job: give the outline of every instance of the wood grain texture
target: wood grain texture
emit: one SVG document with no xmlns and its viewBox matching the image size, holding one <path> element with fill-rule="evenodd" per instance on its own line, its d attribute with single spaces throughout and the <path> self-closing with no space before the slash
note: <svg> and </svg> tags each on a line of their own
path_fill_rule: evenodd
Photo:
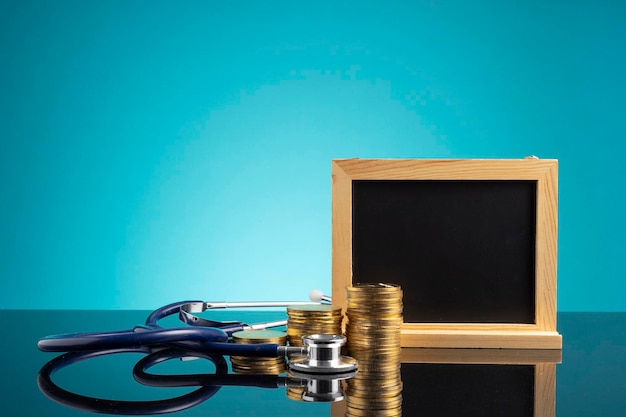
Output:
<svg viewBox="0 0 626 417">
<path fill-rule="evenodd" d="M 525 365 L 541 363 L 561 363 L 562 359 L 562 351 L 557 349 L 486 349 L 446 348 L 401 348 L 401 363 L 429 363 L 452 364 L 498 364 Z"/>
<path fill-rule="evenodd" d="M 554 417 L 556 414 L 556 364 L 547 362 L 543 363 L 538 363 L 535 368 L 535 382 L 534 417 Z"/>
<path fill-rule="evenodd" d="M 403 328 L 401 332 L 401 346 L 408 347 L 451 348 L 471 348 L 508 349 L 562 349 L 562 336 L 556 332 L 525 330 L 466 330 L 462 329 L 440 330 L 407 330 Z"/>
<path fill-rule="evenodd" d="M 332 161 L 332 288 L 333 304 L 346 308 L 346 287 L 352 284 L 352 180 L 533 180 L 537 182 L 535 285 L 535 324 L 482 324 L 465 323 L 461 324 L 405 323 L 402 330 L 402 347 L 440 347 L 561 349 L 562 338 L 556 331 L 556 293 L 557 227 L 558 199 L 558 162 L 554 160 L 530 159 L 500 160 L 432 160 L 406 159 L 391 160 L 381 159 L 349 159 Z"/>
<path fill-rule="evenodd" d="M 333 160 L 332 169 L 332 290 L 333 304 L 339 305 L 345 314 L 347 293 L 345 288 L 351 284 L 352 280 L 352 190 L 351 179 L 341 167 L 341 166 Z"/>
</svg>

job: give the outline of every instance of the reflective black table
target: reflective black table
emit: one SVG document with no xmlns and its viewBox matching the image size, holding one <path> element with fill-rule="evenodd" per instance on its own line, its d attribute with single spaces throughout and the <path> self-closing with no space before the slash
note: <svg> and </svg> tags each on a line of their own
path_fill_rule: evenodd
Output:
<svg viewBox="0 0 626 417">
<path fill-rule="evenodd" d="M 172 360 L 157 364 L 150 371 L 167 377 L 153 379 L 152 386 L 137 383 L 132 374 L 132 368 L 146 354 L 138 352 L 103 356 L 76 363 L 53 374 L 52 381 L 62 389 L 81 397 L 65 397 L 48 392 L 46 397 L 40 388 L 47 389 L 37 378 L 41 368 L 59 354 L 39 352 L 36 345 L 38 339 L 49 334 L 127 329 L 144 322 L 149 311 L 30 311 L 4 310 L 0 312 L 2 386 L 0 392 L 2 416 L 64 416 L 104 414 L 168 414 L 178 416 L 350 416 L 354 415 L 373 416 L 398 415 L 384 409 L 377 409 L 377 399 L 373 397 L 370 410 L 366 404 L 360 409 L 346 408 L 346 402 L 303 401 L 301 396 L 313 387 L 322 391 L 348 387 L 346 380 L 334 386 L 326 381 L 310 383 L 283 374 L 279 376 L 235 375 L 230 371 L 227 358 L 218 363 L 203 359 L 188 361 Z M 564 342 L 563 351 L 466 350 L 404 349 L 402 353 L 402 398 L 401 404 L 402 415 L 455 416 L 624 416 L 626 412 L 626 313 L 559 313 L 558 326 Z M 239 319 L 250 322 L 279 319 L 285 316 L 279 312 L 216 312 L 216 319 Z M 170 375 L 194 376 L 205 381 L 193 386 L 177 386 Z M 77 398 L 100 398 L 81 407 Z M 179 323 L 172 317 L 164 326 L 175 326 Z"/>
</svg>

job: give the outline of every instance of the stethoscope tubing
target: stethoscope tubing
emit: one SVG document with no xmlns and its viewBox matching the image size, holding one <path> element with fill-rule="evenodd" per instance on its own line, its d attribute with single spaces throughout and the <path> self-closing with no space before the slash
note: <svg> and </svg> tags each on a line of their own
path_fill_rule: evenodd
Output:
<svg viewBox="0 0 626 417">
<path fill-rule="evenodd" d="M 38 347 L 41 351 L 50 352 L 62 352 L 104 350 L 120 348 L 130 348 L 140 346 L 165 346 L 202 351 L 213 354 L 259 357 L 276 357 L 281 355 L 278 344 L 241 344 L 227 343 L 231 334 L 244 329 L 244 323 L 238 322 L 226 322 L 222 323 L 211 321 L 216 327 L 193 326 L 180 328 L 160 328 L 159 321 L 164 318 L 180 312 L 182 307 L 194 303 L 204 303 L 200 301 L 183 301 L 166 305 L 152 312 L 147 318 L 144 326 L 140 326 L 127 330 L 106 332 L 70 333 L 48 336 L 38 340 Z"/>
<path fill-rule="evenodd" d="M 162 319 L 166 317 L 174 314 L 178 314 L 182 306 L 189 304 L 198 303 L 202 303 L 202 301 L 192 300 L 190 301 L 185 301 L 172 303 L 161 307 L 151 313 L 147 318 L 145 322 L 145 325 L 152 328 L 159 328 L 160 326 L 158 322 Z"/>
<path fill-rule="evenodd" d="M 41 351 L 52 352 L 85 351 L 104 350 L 122 348 L 130 348 L 138 346 L 171 346 L 223 355 L 234 355 L 256 357 L 276 357 L 280 355 L 278 344 L 240 344 L 228 343 L 228 335 L 220 329 L 195 327 L 193 328 L 159 329 L 141 330 L 136 332 L 130 331 L 94 333 L 86 333 L 64 334 L 45 337 L 38 342 L 38 347 Z"/>
<path fill-rule="evenodd" d="M 220 329 L 210 328 L 185 328 L 163 329 L 151 329 L 138 328 L 130 330 L 111 332 L 75 333 L 62 334 L 44 337 L 38 341 L 38 348 L 43 351 L 50 352 L 80 351 L 99 350 L 130 347 L 144 345 L 159 345 L 174 341 L 181 342 L 204 342 L 213 341 L 224 342 L 228 340 L 228 335 Z"/>
<path fill-rule="evenodd" d="M 133 348 L 122 348 L 96 351 L 74 352 L 68 352 L 53 359 L 44 365 L 38 374 L 37 383 L 40 391 L 50 399 L 60 404 L 89 412 L 119 415 L 150 415 L 171 413 L 187 409 L 202 403 L 217 393 L 221 387 L 217 385 L 210 385 L 206 384 L 187 394 L 175 398 L 151 401 L 133 401 L 105 399 L 85 396 L 65 390 L 54 383 L 51 376 L 58 371 L 74 363 L 101 356 L 122 353 L 143 353 L 147 354 L 154 353 L 150 347 L 135 347 Z M 223 357 L 212 357 L 206 356 L 206 358 L 213 361 L 216 367 L 216 374 L 227 374 L 228 367 Z"/>
</svg>

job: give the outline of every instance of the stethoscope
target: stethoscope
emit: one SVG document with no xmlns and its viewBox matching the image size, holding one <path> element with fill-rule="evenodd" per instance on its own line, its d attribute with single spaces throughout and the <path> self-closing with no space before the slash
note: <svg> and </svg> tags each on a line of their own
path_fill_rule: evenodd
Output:
<svg viewBox="0 0 626 417">
<path fill-rule="evenodd" d="M 284 376 L 272 375 L 242 375 L 228 374 L 228 365 L 223 356 L 201 352 L 172 348 L 152 349 L 148 347 L 130 347 L 95 351 L 81 351 L 69 352 L 55 358 L 44 365 L 38 374 L 37 381 L 40 391 L 48 398 L 64 406 L 94 413 L 102 413 L 118 415 L 151 415 L 178 412 L 198 405 L 211 398 L 224 386 L 254 387 L 268 389 L 284 387 L 298 393 L 297 398 L 290 398 L 308 402 L 328 402 L 341 401 L 346 397 L 340 382 L 356 375 L 356 370 L 350 372 L 324 375 L 300 373 L 293 371 Z M 108 355 L 122 353 L 142 353 L 147 354 L 133 367 L 133 376 L 136 381 L 144 385 L 156 387 L 198 387 L 192 391 L 178 397 L 153 401 L 139 401 L 97 398 L 83 395 L 66 390 L 54 383 L 51 377 L 54 373 L 70 365 L 90 359 Z M 215 373 L 209 374 L 160 375 L 147 372 L 151 367 L 170 360 L 184 358 L 201 358 L 211 361 L 215 367 Z"/>
<path fill-rule="evenodd" d="M 157 309 L 148 316 L 144 325 L 127 330 L 108 332 L 73 333 L 48 336 L 39 340 L 38 349 L 48 352 L 81 352 L 131 348 L 139 346 L 157 348 L 168 347 L 217 355 L 231 355 L 255 357 L 289 357 L 289 369 L 299 372 L 314 374 L 346 373 L 356 370 L 359 364 L 352 358 L 340 354 L 340 350 L 347 340 L 341 335 L 307 335 L 303 337 L 303 347 L 283 346 L 276 344 L 237 344 L 229 342 L 233 333 L 244 330 L 272 328 L 285 325 L 287 320 L 259 323 L 251 325 L 237 321 L 220 322 L 201 318 L 194 314 L 214 309 L 260 307 L 285 307 L 299 305 L 319 304 L 323 301 L 330 302 L 331 298 L 324 295 L 316 289 L 309 294 L 311 302 L 239 302 L 227 303 L 219 302 L 185 301 L 170 304 Z M 181 321 L 191 326 L 175 328 L 164 328 L 159 325 L 159 320 L 177 313 Z"/>
</svg>

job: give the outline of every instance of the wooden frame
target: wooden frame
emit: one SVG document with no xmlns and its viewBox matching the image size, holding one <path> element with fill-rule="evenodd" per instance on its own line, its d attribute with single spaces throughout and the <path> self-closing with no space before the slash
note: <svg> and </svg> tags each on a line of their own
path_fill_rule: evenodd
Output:
<svg viewBox="0 0 626 417">
<path fill-rule="evenodd" d="M 504 348 L 561 349 L 562 339 L 556 328 L 556 292 L 558 161 L 528 158 L 515 160 L 421 160 L 417 159 L 379 160 L 349 159 L 332 161 L 332 289 L 333 303 L 346 308 L 346 286 L 352 285 L 352 180 L 534 180 L 537 185 L 536 208 L 535 267 L 535 323 L 403 323 L 400 342 L 403 347 L 456 348 Z"/>
<path fill-rule="evenodd" d="M 533 350 L 523 349 L 455 349 L 403 348 L 400 359 L 402 364 L 463 364 L 486 365 L 494 364 L 499 365 L 534 365 L 534 417 L 554 417 L 556 409 L 556 365 L 562 362 L 561 351 L 552 349 L 545 350 L 537 349 Z M 346 411 L 345 401 L 335 403 L 331 407 L 331 417 L 344 416 Z M 405 390 L 411 388 L 405 386 Z"/>
</svg>

